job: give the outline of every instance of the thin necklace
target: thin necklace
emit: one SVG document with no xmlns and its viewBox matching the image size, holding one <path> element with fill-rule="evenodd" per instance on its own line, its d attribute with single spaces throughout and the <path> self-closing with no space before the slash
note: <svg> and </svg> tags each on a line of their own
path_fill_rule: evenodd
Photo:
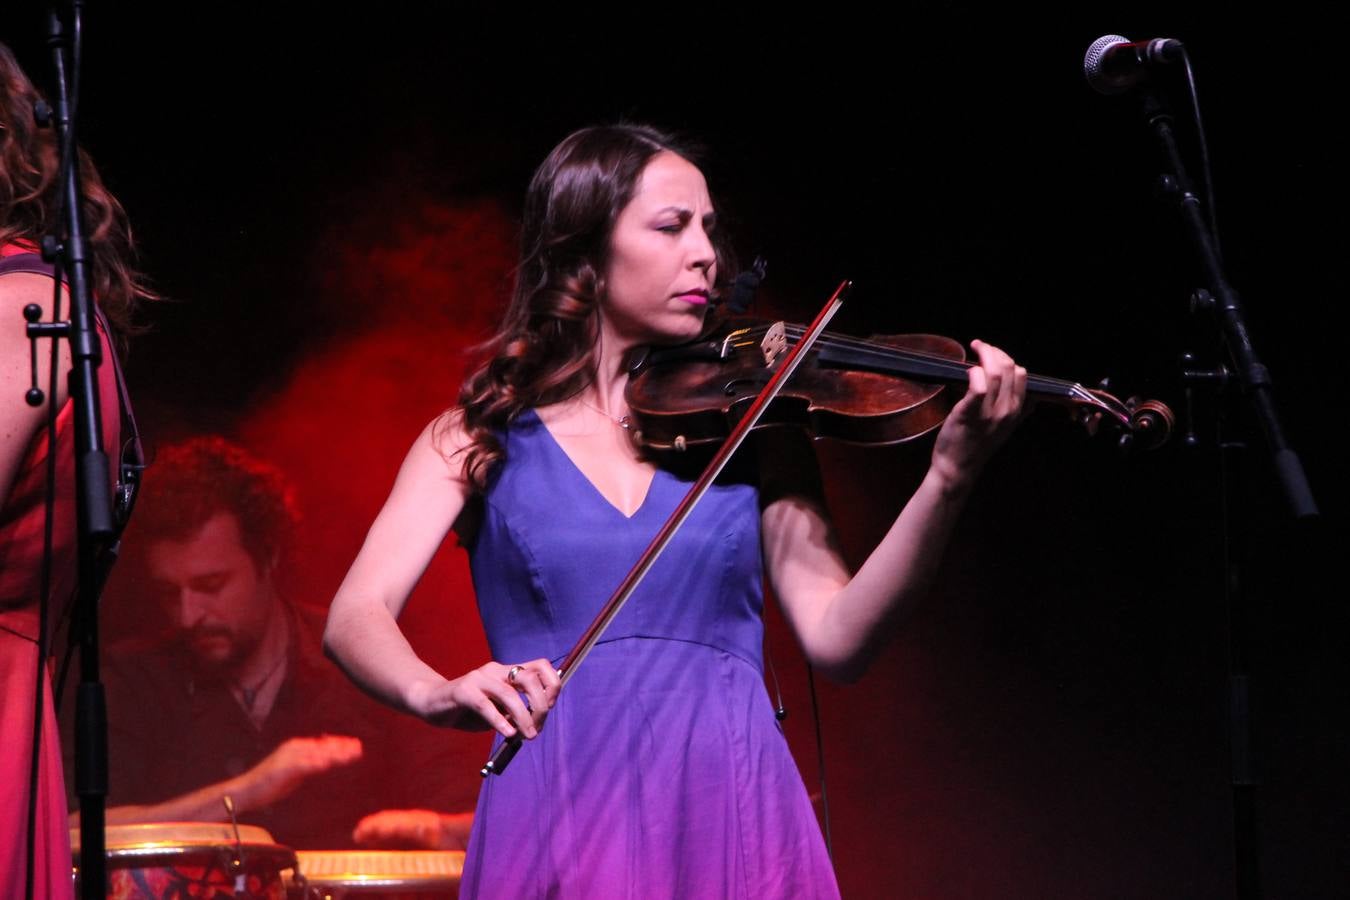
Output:
<svg viewBox="0 0 1350 900">
<path fill-rule="evenodd" d="M 580 403 L 586 407 L 598 413 L 613 422 L 621 428 L 625 430 L 632 430 L 632 422 L 630 417 L 627 413 L 621 417 L 616 417 L 595 406 L 579 396 L 577 398 Z"/>
<path fill-rule="evenodd" d="M 287 656 L 287 652 L 282 652 L 269 670 L 251 687 L 247 687 L 236 681 L 234 686 L 240 691 L 240 701 L 248 714 L 252 715 L 260 691 L 279 671 Z"/>
</svg>

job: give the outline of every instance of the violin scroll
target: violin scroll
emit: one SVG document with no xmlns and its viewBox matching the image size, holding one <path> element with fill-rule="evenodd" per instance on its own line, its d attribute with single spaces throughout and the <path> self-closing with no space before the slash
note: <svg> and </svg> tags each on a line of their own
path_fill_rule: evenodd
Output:
<svg viewBox="0 0 1350 900">
<path fill-rule="evenodd" d="M 1161 401 L 1133 396 L 1123 401 L 1102 389 L 1088 389 L 1075 384 L 1067 393 L 1055 392 L 1048 398 L 1070 403 L 1075 412 L 1074 417 L 1094 437 L 1104 422 L 1110 422 L 1119 432 L 1119 445 L 1122 450 L 1153 450 L 1163 445 L 1169 438 L 1175 423 L 1175 416 L 1168 406 Z"/>
<path fill-rule="evenodd" d="M 1168 440 L 1175 425 L 1175 416 L 1168 406 L 1160 401 L 1132 397 L 1125 402 L 1130 411 L 1130 430 L 1122 436 L 1122 441 L 1128 440 L 1130 444 L 1137 444 L 1141 450 L 1150 450 L 1158 448 Z"/>
</svg>

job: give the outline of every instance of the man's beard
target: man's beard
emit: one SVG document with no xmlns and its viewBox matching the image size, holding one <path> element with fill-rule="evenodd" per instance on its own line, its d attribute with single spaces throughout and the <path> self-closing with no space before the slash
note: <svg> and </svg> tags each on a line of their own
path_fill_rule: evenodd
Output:
<svg viewBox="0 0 1350 900">
<path fill-rule="evenodd" d="M 206 672 L 227 677 L 243 663 L 258 647 L 260 640 L 259 636 L 233 631 L 227 627 L 212 625 L 196 626 L 184 634 L 183 639 L 196 667 Z M 211 646 L 222 642 L 227 646 L 222 655 L 199 649 L 199 645 Z"/>
</svg>

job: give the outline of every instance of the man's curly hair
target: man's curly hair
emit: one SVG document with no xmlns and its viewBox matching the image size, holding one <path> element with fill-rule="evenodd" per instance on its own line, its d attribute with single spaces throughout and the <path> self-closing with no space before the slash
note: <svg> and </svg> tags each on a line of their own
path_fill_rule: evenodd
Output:
<svg viewBox="0 0 1350 900">
<path fill-rule="evenodd" d="M 261 572 L 282 556 L 299 518 L 293 489 L 279 468 L 253 456 L 242 448 L 218 436 L 203 436 L 163 448 L 147 471 L 143 489 L 132 522 L 137 542 L 191 539 L 212 516 L 225 511 L 236 516 L 243 545 Z"/>
</svg>

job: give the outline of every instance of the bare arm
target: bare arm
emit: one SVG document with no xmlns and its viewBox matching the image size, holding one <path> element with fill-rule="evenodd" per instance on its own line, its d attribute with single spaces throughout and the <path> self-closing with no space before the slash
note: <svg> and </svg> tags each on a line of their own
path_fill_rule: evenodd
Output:
<svg viewBox="0 0 1350 900">
<path fill-rule="evenodd" d="M 324 637 L 324 649 L 358 685 L 386 703 L 437 724 L 470 729 L 489 727 L 513 737 L 518 722 L 526 737 L 534 737 L 557 693 L 557 675 L 545 660 L 531 661 L 508 682 L 509 667 L 493 661 L 456 679 L 446 679 L 417 656 L 395 621 L 420 577 L 466 503 L 470 491 L 457 464 L 446 458 L 466 441 L 457 419 L 452 419 L 438 436 L 437 422 L 426 427 L 411 447 L 391 492 L 331 605 Z M 527 694 L 533 715 L 527 711 L 517 691 Z"/>
<path fill-rule="evenodd" d="M 37 303 L 44 311 L 43 320 L 50 318 L 54 281 L 47 276 L 16 272 L 0 278 L 0 500 L 8 496 L 29 443 L 45 421 L 47 407 L 29 407 L 23 398 L 31 383 L 30 350 L 22 310 L 28 303 Z M 60 342 L 60 367 L 57 396 L 46 399 L 59 409 L 66 399 L 67 381 L 64 375 L 70 368 L 69 343 L 63 338 Z M 46 392 L 50 373 L 50 342 L 43 339 L 38 346 L 39 386 Z"/>
<path fill-rule="evenodd" d="M 971 370 L 970 390 L 954 409 L 940 430 L 928 472 L 885 536 L 852 577 L 841 556 L 833 529 L 822 509 L 804 499 L 789 497 L 771 504 L 762 514 L 766 566 L 775 592 L 809 659 L 833 678 L 848 681 L 860 676 L 895 623 L 928 588 L 958 515 L 981 467 L 1017 421 L 1025 391 L 1025 372 L 995 347 L 975 342 L 981 365 Z"/>
<path fill-rule="evenodd" d="M 227 795 L 231 797 L 239 814 L 246 814 L 284 799 L 311 776 L 358 761 L 362 754 L 362 744 L 357 738 L 333 735 L 289 738 L 256 765 L 239 775 L 154 804 L 114 806 L 107 810 L 107 823 L 112 824 L 176 821 L 223 821 L 227 815 L 221 799 Z M 77 813 L 71 816 L 72 826 L 79 822 Z"/>
</svg>

